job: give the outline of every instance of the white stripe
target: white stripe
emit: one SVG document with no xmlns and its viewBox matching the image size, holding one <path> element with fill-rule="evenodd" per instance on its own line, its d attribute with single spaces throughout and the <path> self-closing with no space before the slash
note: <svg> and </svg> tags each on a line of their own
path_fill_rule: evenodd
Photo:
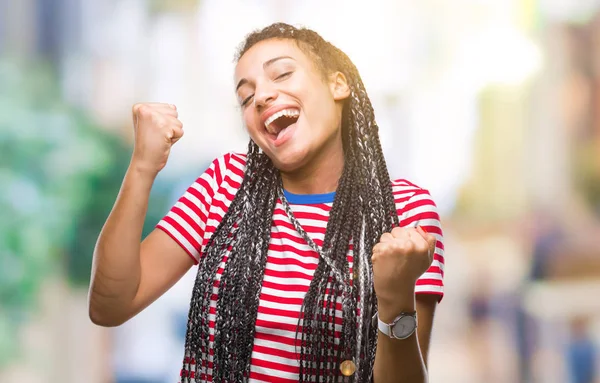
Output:
<svg viewBox="0 0 600 383">
<path fill-rule="evenodd" d="M 279 227 L 272 227 L 270 232 L 284 234 L 290 238 L 271 239 L 271 244 L 284 245 L 289 249 L 284 252 L 270 251 L 268 255 L 272 259 L 297 261 L 308 266 L 267 263 L 267 270 L 277 272 L 282 274 L 292 272 L 300 273 L 308 278 L 296 278 L 265 276 L 264 281 L 284 286 L 299 285 L 299 291 L 262 287 L 261 294 L 284 298 L 304 299 L 310 280 L 315 271 L 309 268 L 318 264 L 320 258 L 311 256 L 312 250 L 299 234 L 293 228 Z M 217 220 L 211 219 L 203 223 L 194 212 L 182 203 L 176 205 L 204 230 L 208 227 L 217 227 L 225 211 L 213 203 L 218 201 L 228 207 L 232 202 L 221 193 L 214 196 L 214 202 L 208 196 L 218 187 L 222 187 L 231 195 L 236 195 L 237 189 L 231 183 L 242 183 L 242 177 L 237 175 L 235 171 L 241 173 L 245 172 L 245 156 L 230 152 L 231 158 L 228 164 L 223 156 L 210 166 L 215 173 L 219 170 L 223 180 L 228 179 L 218 186 L 215 178 L 205 173 L 201 177 L 213 190 L 206 190 L 197 182 L 191 186 L 198 191 L 202 199 L 211 204 L 208 212 L 198 199 L 188 192 L 184 195 L 191 203 L 197 205 L 204 215 L 218 215 Z M 324 240 L 328 211 L 315 205 L 290 204 L 294 213 L 313 214 L 312 219 L 299 219 L 300 224 L 305 228 L 310 226 L 316 228 L 317 232 L 308 232 L 311 238 L 320 241 Z M 258 334 L 273 334 L 288 340 L 295 340 L 296 332 L 278 329 L 277 323 L 295 327 L 299 323 L 296 315 L 289 316 L 258 313 L 256 319 L 274 323 L 272 328 L 257 326 L 256 330 Z M 398 210 L 404 210 L 407 204 L 432 198 L 427 191 L 400 180 L 393 183 L 394 198 Z M 253 358 L 270 363 L 277 363 L 289 366 L 298 366 L 299 362 L 295 359 L 259 352 L 253 352 Z M 268 309 L 283 310 L 299 314 L 302 304 L 286 304 L 261 298 L 260 307 Z M 286 373 L 270 368 L 251 366 L 251 371 L 269 376 L 298 380 L 297 374 Z M 275 341 L 256 339 L 254 344 L 277 350 L 284 350 L 292 353 L 296 351 L 293 345 L 289 345 Z M 187 240 L 164 220 L 159 223 L 181 243 L 190 253 L 199 255 Z M 413 217 L 417 214 L 432 212 L 438 214 L 435 205 L 427 204 L 405 212 L 400 220 Z M 201 244 L 203 239 L 178 215 L 171 212 L 170 216 L 194 237 Z M 416 285 L 416 293 L 443 293 L 443 286 L 427 285 Z M 442 274 L 435 272 L 425 272 L 420 279 L 442 281 Z M 442 227 L 438 219 L 423 219 L 419 223 L 425 226 Z M 289 219 L 285 213 L 275 214 L 273 219 L 289 223 Z M 444 264 L 435 259 L 431 264 L 444 270 Z M 445 252 L 439 248 L 435 251 L 443 261 Z M 205 230 L 204 238 L 209 238 L 213 233 Z M 215 315 L 210 313 L 209 320 L 214 323 Z M 335 324 L 336 331 L 341 331 L 342 326 Z M 213 286 L 213 293 L 218 294 L 219 289 Z M 216 301 L 211 300 L 211 307 L 216 307 Z M 436 234 L 438 240 L 443 241 L 442 235 Z M 282 205 L 278 204 L 276 208 L 283 211 Z M 342 312 L 336 309 L 336 315 L 341 316 Z M 210 329 L 210 334 L 214 336 L 214 329 Z M 215 279 L 221 280 L 220 273 Z M 310 255 L 300 255 L 301 251 Z M 261 380 L 251 380 L 257 383 Z"/>
<path fill-rule="evenodd" d="M 263 293 L 268 295 L 277 296 L 284 298 L 297 298 L 304 299 L 304 298 L 306 294 L 305 292 L 297 291 L 288 291 L 263 287 L 261 291 Z"/>
<path fill-rule="evenodd" d="M 281 371 L 263 367 L 260 367 L 252 365 L 251 367 L 251 371 L 265 375 L 282 378 L 296 380 L 299 378 L 297 374 Z"/>
<path fill-rule="evenodd" d="M 288 304 L 276 302 L 273 302 L 269 300 L 264 299 L 260 299 L 260 306 L 262 307 L 274 309 L 278 309 L 282 310 L 300 312 L 302 305 L 300 304 Z"/>
<path fill-rule="evenodd" d="M 303 213 L 316 214 L 324 217 L 328 217 L 330 211 L 322 208 L 317 205 L 307 205 L 291 204 L 292 211 L 295 213 Z M 332 203 L 326 203 L 326 205 L 331 208 Z M 277 206 L 282 208 L 282 204 L 277 204 Z"/>
<path fill-rule="evenodd" d="M 442 286 L 432 285 L 417 285 L 415 289 L 416 294 L 417 293 L 443 293 L 443 288 Z"/>
<path fill-rule="evenodd" d="M 293 237 L 301 240 L 304 242 L 303 238 L 295 229 L 281 226 L 280 227 L 272 228 L 272 232 L 279 232 L 283 233 L 288 234 Z M 325 234 L 323 233 L 311 231 L 312 232 L 306 232 L 308 233 L 310 238 L 314 241 L 316 239 L 323 241 L 324 239 Z M 303 227 L 305 225 L 302 225 L 303 221 L 301 219 L 300 222 Z M 274 215 L 274 219 L 278 219 L 275 217 Z"/>
<path fill-rule="evenodd" d="M 288 243 L 278 241 L 277 245 L 281 246 L 285 245 L 293 249 L 292 251 L 282 252 L 278 251 L 270 250 L 268 256 L 279 259 L 293 259 L 306 264 L 310 264 L 314 265 L 318 264 L 319 259 L 317 255 L 312 256 L 306 255 L 301 255 L 296 252 L 298 251 L 309 252 L 313 250 L 307 245 L 300 245 L 293 243 L 286 242 Z"/>
<path fill-rule="evenodd" d="M 307 286 L 307 288 L 310 284 L 310 280 L 306 279 L 298 278 L 287 278 L 275 277 L 267 275 L 265 275 L 264 278 L 265 281 L 284 285 L 298 285 Z"/>
<path fill-rule="evenodd" d="M 199 216 L 192 210 L 186 205 L 182 203 L 178 203 L 177 205 L 183 212 L 186 215 L 190 218 L 196 223 L 197 223 L 201 230 L 204 231 L 205 229 L 205 221 L 201 220 Z M 199 209 L 202 210 L 203 214 L 207 215 L 207 210 L 206 212 L 204 208 Z"/>
<path fill-rule="evenodd" d="M 269 263 L 267 266 L 268 269 L 273 271 L 284 272 L 296 272 L 301 273 L 311 278 L 314 274 L 314 270 L 310 270 L 304 267 L 293 264 L 283 265 Z"/>
<path fill-rule="evenodd" d="M 171 225 L 163 219 L 158 223 L 179 241 L 195 259 L 197 262 L 199 259 L 199 254 L 197 250 L 192 246 L 184 236 L 180 234 L 178 230 L 177 230 Z"/>
<path fill-rule="evenodd" d="M 257 314 L 257 320 L 260 320 L 277 323 L 296 326 L 298 323 L 298 318 L 289 317 L 281 315 L 275 315 L 260 313 Z M 274 328 L 267 328 L 261 327 L 263 326 L 257 326 L 257 330 L 260 327 L 262 332 L 266 334 L 274 334 L 293 338 L 293 334 L 295 334 L 295 331 L 289 331 L 284 329 Z M 339 324 L 335 324 L 335 331 L 341 331 L 343 325 Z M 342 312 L 336 310 L 339 315 Z"/>
<path fill-rule="evenodd" d="M 439 273 L 436 273 L 426 272 L 418 279 L 431 279 L 440 280 L 442 279 Z"/>
<path fill-rule="evenodd" d="M 294 359 L 286 358 L 266 353 L 254 351 L 252 357 L 262 360 L 279 363 L 290 366 L 299 366 L 299 362 Z M 259 346 L 272 348 L 279 349 L 283 349 L 287 352 L 293 352 L 295 351 L 293 346 L 286 345 L 276 342 L 267 341 L 260 339 L 255 340 L 255 345 Z"/>
</svg>

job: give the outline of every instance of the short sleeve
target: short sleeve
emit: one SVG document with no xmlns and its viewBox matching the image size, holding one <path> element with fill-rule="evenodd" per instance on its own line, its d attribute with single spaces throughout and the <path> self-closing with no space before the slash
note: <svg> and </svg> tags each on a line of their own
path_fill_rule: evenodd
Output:
<svg viewBox="0 0 600 383">
<path fill-rule="evenodd" d="M 155 227 L 162 230 L 166 233 L 182 247 L 192 258 L 196 265 L 199 261 L 205 232 L 212 202 L 221 185 L 229 160 L 230 154 L 215 159 L 202 175 L 198 177 L 195 181 L 178 200 L 170 210 L 159 222 Z"/>
<path fill-rule="evenodd" d="M 435 236 L 437 240 L 434 258 L 430 267 L 417 281 L 415 290 L 416 294 L 431 294 L 438 295 L 440 302 L 443 297 L 444 291 L 444 283 L 443 283 L 445 259 L 444 250 L 444 238 L 440 219 L 437 207 L 430 194 L 426 189 L 419 189 L 411 196 L 403 207 L 400 216 L 400 226 L 405 227 L 409 227 L 420 226 L 429 233 Z"/>
</svg>

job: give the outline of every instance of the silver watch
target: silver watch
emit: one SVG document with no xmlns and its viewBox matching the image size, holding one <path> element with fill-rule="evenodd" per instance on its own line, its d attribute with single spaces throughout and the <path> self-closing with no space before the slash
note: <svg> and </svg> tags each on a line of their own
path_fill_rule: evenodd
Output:
<svg viewBox="0 0 600 383">
<path fill-rule="evenodd" d="M 393 339 L 403 340 L 408 338 L 415 333 L 418 324 L 417 321 L 417 313 L 416 312 L 402 312 L 390 323 L 383 322 L 379 317 L 378 313 L 375 314 L 373 318 L 373 326 L 377 320 L 377 326 L 380 332 Z"/>
</svg>

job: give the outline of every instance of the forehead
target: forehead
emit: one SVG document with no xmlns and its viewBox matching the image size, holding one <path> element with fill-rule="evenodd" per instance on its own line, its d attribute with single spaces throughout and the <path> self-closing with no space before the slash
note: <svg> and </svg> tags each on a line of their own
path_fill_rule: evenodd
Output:
<svg viewBox="0 0 600 383">
<path fill-rule="evenodd" d="M 302 51 L 294 40 L 288 39 L 268 39 L 260 42 L 251 47 L 239 60 L 235 68 L 234 78 L 236 82 L 242 78 L 251 77 L 258 72 L 262 72 L 264 63 L 274 58 L 284 56 L 288 56 L 301 63 L 306 63 L 308 59 L 307 55 Z"/>
</svg>

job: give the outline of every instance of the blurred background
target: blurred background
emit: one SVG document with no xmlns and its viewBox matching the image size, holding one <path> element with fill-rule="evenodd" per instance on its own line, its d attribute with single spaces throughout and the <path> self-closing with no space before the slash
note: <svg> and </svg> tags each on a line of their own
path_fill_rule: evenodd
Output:
<svg viewBox="0 0 600 383">
<path fill-rule="evenodd" d="M 440 208 L 446 237 L 446 294 L 436 317 L 430 357 L 430 382 L 491 383 L 600 383 L 600 61 L 600 0 L 342 0 L 263 0 L 0 0 L 0 383 L 84 382 L 147 383 L 176 382 L 180 370 L 187 310 L 195 269 L 142 314 L 117 329 L 94 327 L 87 316 L 86 300 L 93 246 L 102 225 L 111 208 L 129 160 L 132 142 L 131 107 L 135 102 L 154 101 L 177 104 L 186 132 L 154 186 L 145 232 L 149 232 L 171 205 L 216 156 L 232 150 L 245 151 L 247 140 L 233 90 L 233 53 L 248 32 L 278 20 L 311 27 L 346 52 L 359 68 L 375 108 L 390 172 L 396 178 L 406 178 L 430 190 Z"/>
</svg>

